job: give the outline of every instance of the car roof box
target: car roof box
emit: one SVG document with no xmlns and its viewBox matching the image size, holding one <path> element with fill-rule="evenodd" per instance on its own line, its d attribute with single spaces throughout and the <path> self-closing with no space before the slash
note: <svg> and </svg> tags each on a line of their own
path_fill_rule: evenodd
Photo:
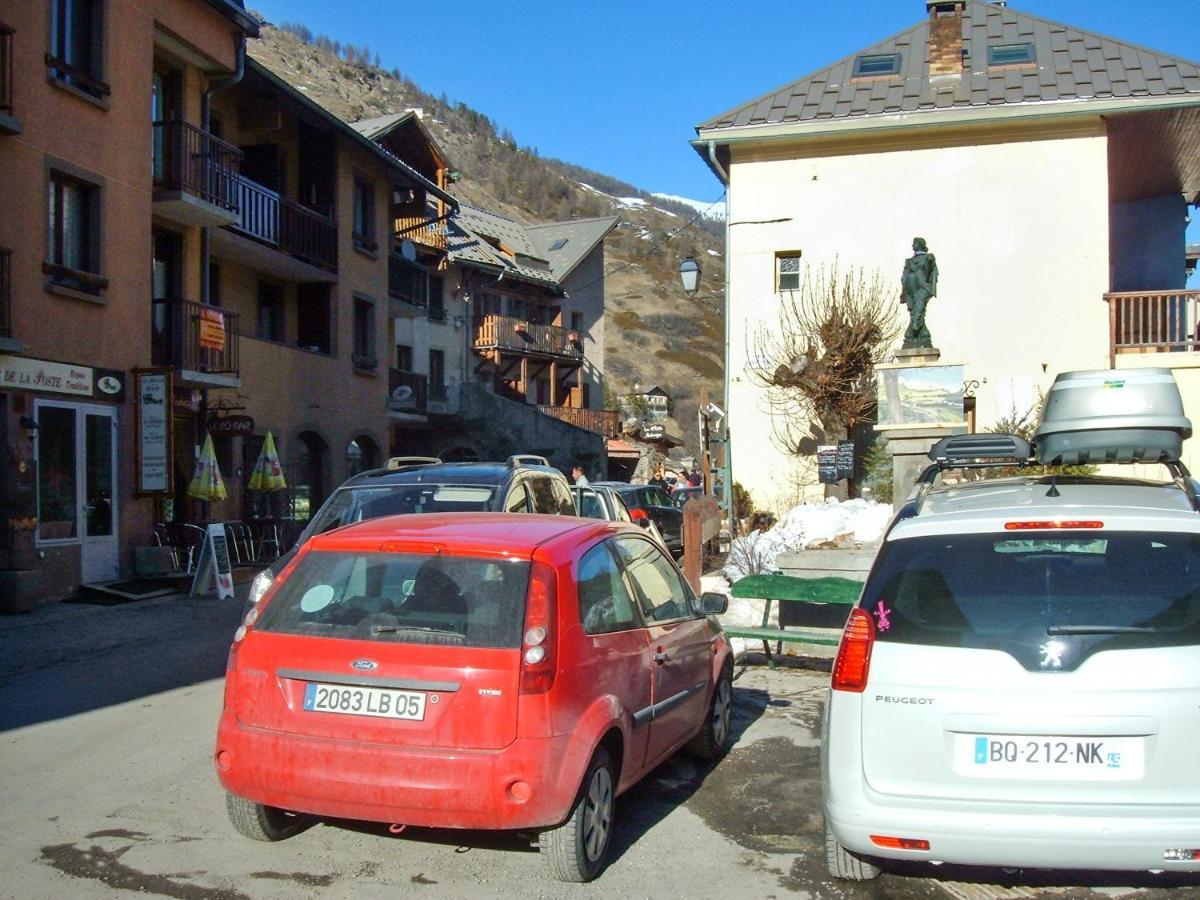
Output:
<svg viewBox="0 0 1200 900">
<path fill-rule="evenodd" d="M 1192 434 L 1191 422 L 1183 413 L 1182 397 L 1171 371 L 1165 367 L 1121 370 L 1095 370 L 1063 373 L 1057 376 L 1044 402 L 1040 421 L 1034 435 L 1034 448 L 1039 463 L 1047 464 L 1079 465 L 1109 463 L 1154 462 L 1177 462 L 1180 458 L 1183 440 Z"/>
</svg>

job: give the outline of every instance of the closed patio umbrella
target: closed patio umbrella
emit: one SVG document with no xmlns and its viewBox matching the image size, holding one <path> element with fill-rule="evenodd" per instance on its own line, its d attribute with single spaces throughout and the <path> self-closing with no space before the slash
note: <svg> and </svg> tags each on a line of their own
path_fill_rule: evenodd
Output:
<svg viewBox="0 0 1200 900">
<path fill-rule="evenodd" d="M 200 454 L 196 460 L 194 475 L 187 489 L 187 495 L 208 502 L 226 499 L 227 494 L 217 461 L 211 433 L 206 438 Z"/>
<path fill-rule="evenodd" d="M 272 433 L 268 431 L 262 448 L 252 471 L 248 484 L 249 489 L 266 493 L 272 493 L 285 490 L 287 486 L 282 470 Z"/>
</svg>

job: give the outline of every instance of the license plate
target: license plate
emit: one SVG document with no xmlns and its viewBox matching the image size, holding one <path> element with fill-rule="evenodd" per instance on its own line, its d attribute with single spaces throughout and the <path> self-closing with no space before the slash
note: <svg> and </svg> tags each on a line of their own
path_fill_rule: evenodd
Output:
<svg viewBox="0 0 1200 900">
<path fill-rule="evenodd" d="M 305 691 L 303 705 L 303 710 L 413 720 L 424 719 L 426 695 L 422 693 L 394 689 L 307 683 Z"/>
<path fill-rule="evenodd" d="M 957 773 L 973 777 L 1007 779 L 1034 779 L 1118 781 L 1139 779 L 1143 776 L 1144 746 L 1142 737 L 1078 737 L 957 734 L 954 749 L 954 768 Z"/>
</svg>

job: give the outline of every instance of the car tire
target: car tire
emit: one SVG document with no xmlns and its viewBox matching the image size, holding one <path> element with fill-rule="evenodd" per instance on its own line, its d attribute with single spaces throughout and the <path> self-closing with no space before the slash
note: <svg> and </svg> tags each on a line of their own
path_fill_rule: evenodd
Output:
<svg viewBox="0 0 1200 900">
<path fill-rule="evenodd" d="M 236 830 L 244 836 L 258 841 L 271 842 L 283 840 L 296 834 L 308 826 L 307 817 L 277 808 L 257 803 L 227 792 L 227 812 L 230 820 Z"/>
<path fill-rule="evenodd" d="M 578 883 L 593 881 L 603 870 L 611 840 L 615 809 L 616 781 L 612 762 L 606 749 L 600 746 L 594 755 L 583 780 L 579 796 L 566 821 L 557 827 L 542 832 L 539 839 L 539 850 L 552 875 L 560 881 Z"/>
<path fill-rule="evenodd" d="M 825 829 L 825 853 L 827 869 L 833 877 L 841 880 L 860 881 L 872 880 L 880 875 L 882 869 L 863 858 L 850 852 L 838 842 L 827 823 Z"/>
<path fill-rule="evenodd" d="M 708 708 L 705 722 L 700 731 L 689 743 L 686 748 L 688 753 L 703 760 L 716 761 L 725 755 L 732 743 L 732 713 L 733 693 L 731 669 L 727 666 L 722 671 L 714 688 L 712 700 Z"/>
</svg>

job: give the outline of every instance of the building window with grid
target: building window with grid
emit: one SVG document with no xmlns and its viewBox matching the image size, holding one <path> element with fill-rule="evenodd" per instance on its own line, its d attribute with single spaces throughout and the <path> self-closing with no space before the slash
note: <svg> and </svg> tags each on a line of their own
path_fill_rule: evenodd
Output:
<svg viewBox="0 0 1200 900">
<path fill-rule="evenodd" d="M 100 295 L 107 286 L 107 280 L 100 273 L 100 187 L 60 172 L 51 172 L 48 187 L 48 257 L 44 269 L 51 284 L 95 295 Z"/>
<path fill-rule="evenodd" d="M 445 361 L 444 350 L 429 350 L 429 396 L 431 400 L 442 401 L 447 400 L 447 387 L 445 383 Z"/>
<path fill-rule="evenodd" d="M 282 286 L 265 282 L 259 282 L 258 288 L 257 328 L 256 335 L 260 339 L 278 342 L 283 342 L 286 336 L 284 314 L 284 302 Z"/>
<path fill-rule="evenodd" d="M 396 344 L 396 368 L 401 371 L 406 372 L 413 372 L 413 349 L 411 345 Z"/>
<path fill-rule="evenodd" d="M 373 183 L 357 177 L 354 179 L 353 240 L 355 248 L 374 253 L 378 246 L 375 240 L 375 193 Z"/>
<path fill-rule="evenodd" d="M 777 252 L 775 256 L 776 280 L 776 288 L 777 292 L 797 290 L 800 288 L 801 270 L 801 252 L 797 250 Z"/>
<path fill-rule="evenodd" d="M 375 339 L 374 304 L 368 300 L 358 298 L 354 299 L 353 321 L 353 346 L 352 359 L 355 367 L 361 369 L 374 369 L 377 365 L 375 350 Z"/>
<path fill-rule="evenodd" d="M 103 80 L 103 22 L 104 0 L 50 0 L 50 41 L 46 61 L 52 78 L 57 82 L 71 87 L 92 98 L 101 99 L 110 94 L 110 88 Z"/>
</svg>

